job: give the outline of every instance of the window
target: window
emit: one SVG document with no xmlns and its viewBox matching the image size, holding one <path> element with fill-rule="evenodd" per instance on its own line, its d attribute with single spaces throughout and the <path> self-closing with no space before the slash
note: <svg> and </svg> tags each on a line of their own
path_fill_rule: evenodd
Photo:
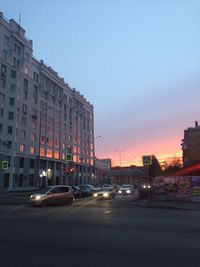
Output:
<svg viewBox="0 0 200 267">
<path fill-rule="evenodd" d="M 1 133 L 3 129 L 3 125 L 1 124 L 0 124 L 0 131 Z"/>
<path fill-rule="evenodd" d="M 28 97 L 28 80 L 26 79 L 24 79 L 24 89 L 23 94 L 24 92 L 24 98 L 27 99 Z"/>
<path fill-rule="evenodd" d="M 24 158 L 20 158 L 19 161 L 19 168 L 24 168 Z"/>
<path fill-rule="evenodd" d="M 5 95 L 2 93 L 0 93 L 0 103 L 4 103 L 5 101 Z"/>
<path fill-rule="evenodd" d="M 10 149 L 11 149 L 12 145 L 12 143 L 13 142 L 9 141 L 7 143 L 7 148 Z"/>
<path fill-rule="evenodd" d="M 23 104 L 23 113 L 26 114 L 27 114 L 27 105 L 25 104 Z"/>
<path fill-rule="evenodd" d="M 9 46 L 9 37 L 6 35 L 4 35 L 4 45 Z"/>
<path fill-rule="evenodd" d="M 35 165 L 34 167 L 35 164 L 33 163 L 35 163 L 33 159 L 31 159 L 30 162 L 30 168 L 33 169 L 34 169 Z"/>
<path fill-rule="evenodd" d="M 12 97 L 10 97 L 9 104 L 12 106 L 14 106 L 15 102 L 15 99 Z"/>
<path fill-rule="evenodd" d="M 9 120 L 13 120 L 14 118 L 14 112 L 9 112 L 8 117 Z"/>
<path fill-rule="evenodd" d="M 26 62 L 29 62 L 30 57 L 28 53 L 26 52 L 25 51 L 25 56 Z"/>
<path fill-rule="evenodd" d="M 20 48 L 18 45 L 17 50 L 18 55 L 22 54 L 21 53 L 21 46 Z"/>
<path fill-rule="evenodd" d="M 24 68 L 24 72 L 27 76 L 28 74 L 28 66 L 25 66 Z"/>
<path fill-rule="evenodd" d="M 36 135 L 37 134 L 33 133 L 31 135 L 31 141 L 35 141 L 36 139 Z"/>
<path fill-rule="evenodd" d="M 16 79 L 16 72 L 17 71 L 13 70 L 11 72 L 11 78 Z"/>
<path fill-rule="evenodd" d="M 20 144 L 19 149 L 20 152 L 24 152 L 25 150 L 25 145 L 24 144 Z"/>
<path fill-rule="evenodd" d="M 10 91 L 13 93 L 15 93 L 16 85 L 12 83 L 11 83 L 10 87 Z"/>
<path fill-rule="evenodd" d="M 26 135 L 26 131 L 22 130 L 21 133 L 21 138 L 24 139 L 25 139 Z"/>
<path fill-rule="evenodd" d="M 3 117 L 4 109 L 2 108 L 0 108 L 0 117 Z"/>
<path fill-rule="evenodd" d="M 38 86 L 34 85 L 33 88 L 33 97 L 36 98 L 38 97 Z"/>
<path fill-rule="evenodd" d="M 8 126 L 8 134 L 12 134 L 13 130 L 13 127 L 12 126 Z"/>
<path fill-rule="evenodd" d="M 22 117 L 22 125 L 26 126 L 26 117 Z"/>
<path fill-rule="evenodd" d="M 36 147 L 32 146 L 30 148 L 30 154 L 34 154 L 35 152 L 35 148 Z"/>
<path fill-rule="evenodd" d="M 17 60 L 17 69 L 20 69 L 20 60 Z"/>
<path fill-rule="evenodd" d="M 3 59 L 7 61 L 7 54 L 8 54 L 6 50 L 3 50 Z"/>
<path fill-rule="evenodd" d="M 33 79 L 37 84 L 39 81 L 39 73 L 38 75 L 35 71 L 33 74 Z"/>
<path fill-rule="evenodd" d="M 13 67 L 16 67 L 16 57 L 13 57 Z"/>
<path fill-rule="evenodd" d="M 31 125 L 34 130 L 36 127 L 36 122 L 33 118 L 32 121 Z"/>
<path fill-rule="evenodd" d="M 63 150 L 64 149 L 66 149 L 66 144 L 64 142 L 62 145 Z"/>
</svg>

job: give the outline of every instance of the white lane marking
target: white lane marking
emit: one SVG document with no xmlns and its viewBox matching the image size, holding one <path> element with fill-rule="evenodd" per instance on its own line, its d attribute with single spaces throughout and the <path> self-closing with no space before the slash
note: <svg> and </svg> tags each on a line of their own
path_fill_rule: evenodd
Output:
<svg viewBox="0 0 200 267">
<path fill-rule="evenodd" d="M 111 213 L 113 211 L 107 210 L 103 212 L 106 214 Z"/>
</svg>

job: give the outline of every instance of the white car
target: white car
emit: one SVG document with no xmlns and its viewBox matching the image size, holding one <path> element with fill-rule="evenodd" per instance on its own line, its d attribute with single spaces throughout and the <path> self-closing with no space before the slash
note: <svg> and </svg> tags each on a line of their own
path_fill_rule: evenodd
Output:
<svg viewBox="0 0 200 267">
<path fill-rule="evenodd" d="M 115 198 L 115 190 L 113 189 L 105 188 L 107 189 L 103 189 L 93 194 L 94 198 L 99 199 L 110 199 Z"/>
<path fill-rule="evenodd" d="M 126 184 L 122 185 L 121 185 L 118 191 L 118 194 L 121 195 L 129 195 L 133 194 L 133 189 L 132 185 Z"/>
</svg>

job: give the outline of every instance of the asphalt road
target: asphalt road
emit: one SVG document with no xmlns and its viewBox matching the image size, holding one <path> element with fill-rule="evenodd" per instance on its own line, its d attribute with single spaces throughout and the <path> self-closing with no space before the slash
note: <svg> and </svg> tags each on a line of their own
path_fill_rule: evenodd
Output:
<svg viewBox="0 0 200 267">
<path fill-rule="evenodd" d="M 0 267 L 18 267 L 63 266 L 67 267 L 76 266 L 90 266 L 94 267 L 98 266 L 107 267 L 122 266 L 124 267 L 129 266 L 144 267 L 148 266 L 163 267 L 168 266 L 173 267 L 180 266 L 195 267 L 200 265 L 200 259 L 199 255 L 200 247 L 200 211 L 160 209 L 153 209 L 134 206 L 129 197 L 124 197 L 106 201 L 98 201 L 91 199 L 85 199 L 77 200 L 72 206 L 57 206 L 42 208 L 32 207 L 25 205 L 0 205 Z"/>
</svg>

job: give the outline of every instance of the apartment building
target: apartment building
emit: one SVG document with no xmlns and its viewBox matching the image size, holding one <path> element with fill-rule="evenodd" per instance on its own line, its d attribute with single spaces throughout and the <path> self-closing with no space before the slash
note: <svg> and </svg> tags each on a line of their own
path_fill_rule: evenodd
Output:
<svg viewBox="0 0 200 267">
<path fill-rule="evenodd" d="M 67 184 L 92 183 L 95 181 L 94 150 L 94 115 L 93 106 L 75 89 L 70 87 L 51 67 L 46 65 L 42 60 L 37 60 L 33 55 L 33 42 L 26 37 L 24 29 L 12 19 L 8 21 L 1 12 L 0 15 L 0 78 L 1 80 L 0 87 L 0 190 L 13 190 L 16 188 L 25 188 L 58 184 Z"/>
<path fill-rule="evenodd" d="M 186 167 L 200 163 L 200 125 L 199 127 L 197 120 L 195 123 L 195 127 L 191 127 L 185 130 L 184 133 L 184 138 L 182 141 L 183 160 L 183 166 Z"/>
</svg>

